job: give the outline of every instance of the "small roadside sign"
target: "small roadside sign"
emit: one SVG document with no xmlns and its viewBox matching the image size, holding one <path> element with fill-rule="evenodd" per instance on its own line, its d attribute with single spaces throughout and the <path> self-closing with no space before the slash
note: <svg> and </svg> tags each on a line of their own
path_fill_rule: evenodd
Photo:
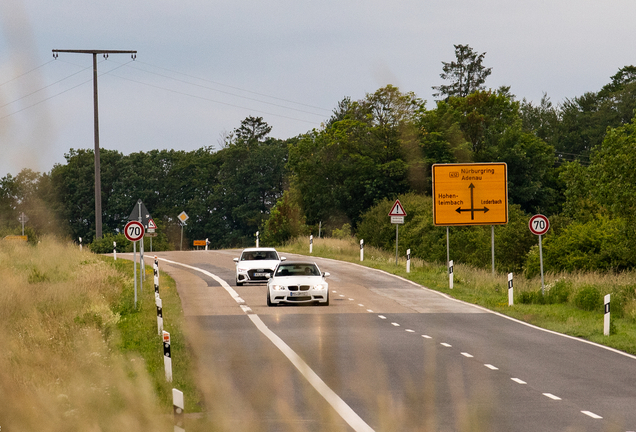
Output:
<svg viewBox="0 0 636 432">
<path fill-rule="evenodd" d="M 194 240 L 193 242 L 193 246 L 206 246 L 206 240 Z"/>
<path fill-rule="evenodd" d="M 394 224 L 404 224 L 404 216 L 391 216 L 391 223 Z"/>
<path fill-rule="evenodd" d="M 137 221 L 130 221 L 125 225 L 124 233 L 126 237 L 129 241 L 135 242 L 143 238 L 145 231 L 144 227 L 142 223 Z"/>
<path fill-rule="evenodd" d="M 149 219 L 148 224 L 148 230 L 149 232 L 153 232 L 157 229 L 157 225 L 155 223 L 153 219 Z"/>
<path fill-rule="evenodd" d="M 532 233 L 536 235 L 542 235 L 546 234 L 549 229 L 550 224 L 548 219 L 545 215 L 538 214 L 531 217 L 529 223 L 529 228 Z"/>
<path fill-rule="evenodd" d="M 189 216 L 184 212 L 186 211 L 182 211 L 178 216 L 178 218 L 182 223 L 183 225 L 189 218 Z"/>
<path fill-rule="evenodd" d="M 399 217 L 404 217 L 407 215 L 402 205 L 399 200 L 400 199 L 396 199 L 396 200 L 390 212 L 389 211 L 389 216 L 394 217 L 392 216 Z"/>
</svg>

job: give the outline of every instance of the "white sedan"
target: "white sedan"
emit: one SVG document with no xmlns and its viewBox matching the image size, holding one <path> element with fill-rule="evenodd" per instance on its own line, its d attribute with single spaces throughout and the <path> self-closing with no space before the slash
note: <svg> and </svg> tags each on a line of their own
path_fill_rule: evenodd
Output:
<svg viewBox="0 0 636 432">
<path fill-rule="evenodd" d="M 286 261 L 279 264 L 275 271 L 273 276 L 268 280 L 267 287 L 267 306 L 274 306 L 280 303 L 317 303 L 325 306 L 329 306 L 329 297 L 328 284 L 325 279 L 330 273 L 322 273 L 316 264 L 312 262 L 302 261 Z"/>
<path fill-rule="evenodd" d="M 276 267 L 280 262 L 285 260 L 285 257 L 280 257 L 274 248 L 247 248 L 242 251 L 240 258 L 233 258 L 236 265 L 236 285 L 240 286 L 246 283 L 266 282 L 272 275 Z"/>
</svg>

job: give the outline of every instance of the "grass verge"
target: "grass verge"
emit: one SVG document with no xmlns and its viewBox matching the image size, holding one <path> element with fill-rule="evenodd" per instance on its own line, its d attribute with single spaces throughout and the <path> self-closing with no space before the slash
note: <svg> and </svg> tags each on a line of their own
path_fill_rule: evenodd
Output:
<svg viewBox="0 0 636 432">
<path fill-rule="evenodd" d="M 475 304 L 543 328 L 582 338 L 636 355 L 636 274 L 632 272 L 602 274 L 602 273 L 545 274 L 546 296 L 540 295 L 541 283 L 539 278 L 527 279 L 520 275 L 514 277 L 515 305 L 508 306 L 507 274 L 493 274 L 489 271 L 455 263 L 454 268 L 454 288 L 450 290 L 446 265 L 428 263 L 416 258 L 411 260 L 410 273 L 406 273 L 406 257 L 399 257 L 397 266 L 393 253 L 365 245 L 364 261 L 360 262 L 359 243 L 354 239 L 314 238 L 313 255 L 328 258 L 351 262 L 382 270 L 405 278 L 458 299 Z M 602 297 L 606 294 L 612 294 L 612 324 L 610 336 L 603 336 L 603 314 Z M 309 241 L 305 238 L 297 238 L 278 249 L 291 253 L 309 255 Z M 584 297 L 582 292 L 591 292 L 592 296 Z"/>
</svg>

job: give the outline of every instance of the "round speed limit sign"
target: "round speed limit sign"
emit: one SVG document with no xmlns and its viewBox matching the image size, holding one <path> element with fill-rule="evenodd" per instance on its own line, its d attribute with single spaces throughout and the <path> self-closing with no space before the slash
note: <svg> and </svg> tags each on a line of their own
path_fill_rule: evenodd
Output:
<svg viewBox="0 0 636 432">
<path fill-rule="evenodd" d="M 142 239 L 144 235 L 145 231 L 144 227 L 142 223 L 137 221 L 131 221 L 126 224 L 124 231 L 126 238 L 130 241 L 134 242 Z"/>
<path fill-rule="evenodd" d="M 536 235 L 544 235 L 549 229 L 550 224 L 548 219 L 545 215 L 538 214 L 531 217 L 529 223 L 529 228 L 532 233 Z"/>
</svg>

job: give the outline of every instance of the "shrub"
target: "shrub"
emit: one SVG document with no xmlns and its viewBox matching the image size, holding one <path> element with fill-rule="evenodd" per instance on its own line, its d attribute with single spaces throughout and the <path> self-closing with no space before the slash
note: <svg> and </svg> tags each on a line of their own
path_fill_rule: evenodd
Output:
<svg viewBox="0 0 636 432">
<path fill-rule="evenodd" d="M 339 239 L 346 239 L 352 236 L 351 229 L 351 225 L 347 223 L 346 223 L 340 228 L 342 229 L 334 229 L 332 232 L 332 237 Z"/>
<path fill-rule="evenodd" d="M 585 286 L 578 291 L 574 298 L 574 302 L 575 306 L 583 310 L 590 311 L 594 311 L 600 309 L 603 303 L 603 299 L 601 294 L 598 289 L 593 286 Z"/>
<path fill-rule="evenodd" d="M 560 304 L 567 303 L 570 293 L 571 293 L 572 283 L 563 279 L 555 281 L 553 285 L 546 290 L 546 304 Z"/>
</svg>

